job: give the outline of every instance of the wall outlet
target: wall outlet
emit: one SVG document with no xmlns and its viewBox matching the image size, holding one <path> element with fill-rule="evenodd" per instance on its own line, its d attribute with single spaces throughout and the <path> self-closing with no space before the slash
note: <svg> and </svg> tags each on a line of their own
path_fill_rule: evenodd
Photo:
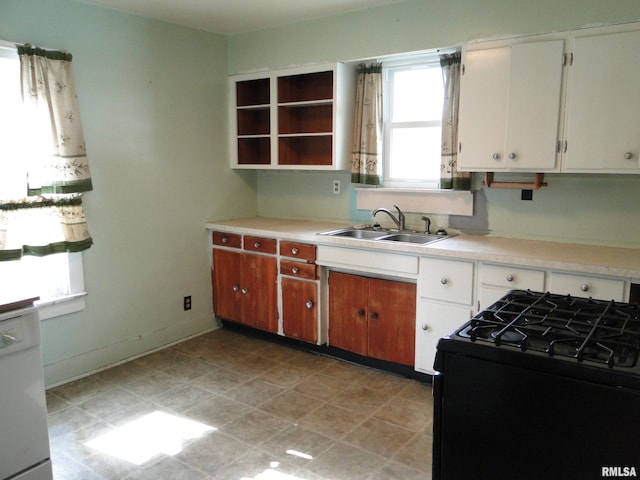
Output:
<svg viewBox="0 0 640 480">
<path fill-rule="evenodd" d="M 185 296 L 183 300 L 183 309 L 186 311 L 191 309 L 192 303 L 191 296 Z"/>
<path fill-rule="evenodd" d="M 332 185 L 332 193 L 335 194 L 340 194 L 341 190 L 341 184 L 340 180 L 333 180 Z"/>
</svg>

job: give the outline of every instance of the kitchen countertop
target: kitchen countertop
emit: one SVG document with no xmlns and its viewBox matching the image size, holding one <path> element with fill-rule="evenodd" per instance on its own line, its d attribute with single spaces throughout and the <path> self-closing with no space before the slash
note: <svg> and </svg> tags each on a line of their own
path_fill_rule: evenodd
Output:
<svg viewBox="0 0 640 480">
<path fill-rule="evenodd" d="M 529 267 L 548 268 L 583 273 L 640 279 L 640 249 L 588 245 L 556 242 L 475 235 L 459 235 L 437 241 L 427 245 L 403 244 L 339 237 L 323 236 L 316 233 L 329 231 L 350 226 L 350 223 L 283 219 L 264 217 L 247 218 L 207 222 L 206 229 L 229 232 L 311 242 L 324 245 L 339 245 L 356 248 L 368 248 L 385 251 L 484 261 Z"/>
</svg>

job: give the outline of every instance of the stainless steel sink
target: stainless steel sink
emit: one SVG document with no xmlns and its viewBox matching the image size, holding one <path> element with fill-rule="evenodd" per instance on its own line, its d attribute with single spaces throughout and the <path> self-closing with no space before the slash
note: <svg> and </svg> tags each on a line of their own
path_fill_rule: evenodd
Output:
<svg viewBox="0 0 640 480">
<path fill-rule="evenodd" d="M 391 241 L 407 243 L 420 244 L 425 244 L 433 242 L 444 238 L 443 236 L 439 236 L 427 234 L 417 233 L 398 233 L 394 234 L 388 235 L 378 238 L 378 240 L 387 241 Z"/>
<path fill-rule="evenodd" d="M 447 238 L 450 236 L 411 232 L 405 232 L 391 231 L 383 229 L 349 227 L 332 231 L 320 233 L 321 235 L 379 241 L 385 241 L 423 245 Z"/>
<path fill-rule="evenodd" d="M 327 232 L 321 233 L 324 235 L 354 238 L 361 239 L 376 239 L 380 237 L 384 236 L 388 234 L 388 232 L 383 230 L 364 229 L 348 228 Z"/>
</svg>

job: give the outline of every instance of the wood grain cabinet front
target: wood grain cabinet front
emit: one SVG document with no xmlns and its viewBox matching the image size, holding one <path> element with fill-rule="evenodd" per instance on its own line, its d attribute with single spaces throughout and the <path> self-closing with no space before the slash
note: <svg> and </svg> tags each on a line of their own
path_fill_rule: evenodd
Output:
<svg viewBox="0 0 640 480">
<path fill-rule="evenodd" d="M 245 250 L 240 250 L 241 235 L 213 232 L 212 271 L 212 285 L 214 312 L 219 318 L 243 324 L 255 328 L 276 333 L 278 329 L 277 294 L 277 261 L 275 255 L 260 255 L 252 251 L 264 251 L 275 254 L 275 240 L 256 237 L 244 237 Z M 227 248 L 217 248 L 222 246 Z"/>
<path fill-rule="evenodd" d="M 329 345 L 365 356 L 405 365 L 414 366 L 415 356 L 416 284 L 373 278 L 331 271 L 329 278 Z"/>
</svg>

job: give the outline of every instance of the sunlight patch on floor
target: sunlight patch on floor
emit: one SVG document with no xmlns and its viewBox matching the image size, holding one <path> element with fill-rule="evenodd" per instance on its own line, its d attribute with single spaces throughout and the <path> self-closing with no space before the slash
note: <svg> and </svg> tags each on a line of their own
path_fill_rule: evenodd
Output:
<svg viewBox="0 0 640 480">
<path fill-rule="evenodd" d="M 267 469 L 253 477 L 241 477 L 241 480 L 305 480 L 304 478 L 287 474 L 271 469 Z"/>
<path fill-rule="evenodd" d="M 160 411 L 155 411 L 86 443 L 91 448 L 137 465 L 143 464 L 158 454 L 174 455 L 180 452 L 185 441 L 201 437 L 208 432 L 215 431 L 215 428 L 196 421 L 183 418 Z"/>
</svg>

